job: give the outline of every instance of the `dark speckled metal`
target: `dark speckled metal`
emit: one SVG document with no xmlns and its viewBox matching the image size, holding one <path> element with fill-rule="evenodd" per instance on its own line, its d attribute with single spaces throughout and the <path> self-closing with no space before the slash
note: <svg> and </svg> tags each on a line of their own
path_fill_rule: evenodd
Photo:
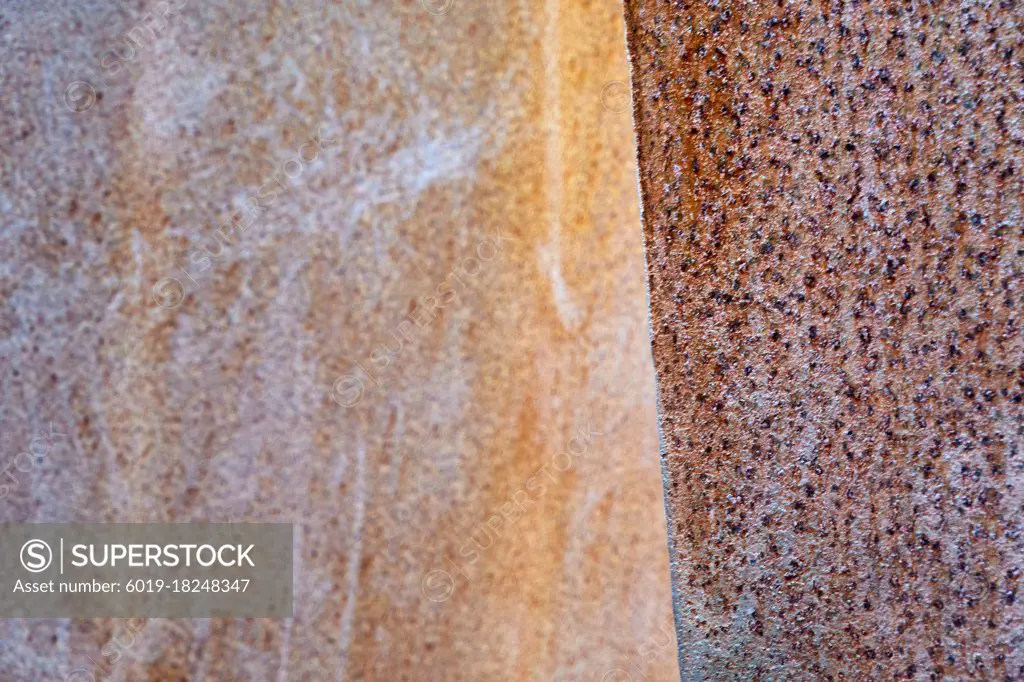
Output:
<svg viewBox="0 0 1024 682">
<path fill-rule="evenodd" d="M 1024 337 L 1024 229 L 1022 225 L 1024 8 L 1020 2 L 678 2 L 627 0 L 656 367 L 659 374 L 663 451 L 683 680 L 1024 680 Z"/>
</svg>

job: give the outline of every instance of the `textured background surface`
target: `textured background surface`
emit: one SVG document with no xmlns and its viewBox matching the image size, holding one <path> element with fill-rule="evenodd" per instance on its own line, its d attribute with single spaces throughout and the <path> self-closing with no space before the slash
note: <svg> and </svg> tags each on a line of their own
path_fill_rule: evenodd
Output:
<svg viewBox="0 0 1024 682">
<path fill-rule="evenodd" d="M 1024 234 L 1021 219 L 1023 7 L 1018 1 L 957 3 L 836 2 L 776 3 L 627 1 L 627 11 L 666 468 L 683 678 L 687 680 L 1024 680 L 1024 536 L 1024 337 Z"/>
<path fill-rule="evenodd" d="M 0 501 L 0 521 L 296 521 L 296 618 L 284 621 L 148 621 L 133 636 L 122 621 L 0 621 L 0 680 L 62 680 L 75 668 L 116 680 L 671 680 L 677 677 L 643 270 L 623 23 L 620 3 L 496 2 L 232 2 L 216 0 L 164 3 L 53 0 L 0 6 L 0 263 L 1 465 L 16 477 Z M 255 193 L 267 211 L 215 234 Z M 172 10 L 155 34 L 134 30 L 149 12 Z M 325 149 L 301 145 L 322 128 Z M 132 52 L 121 37 L 130 30 L 143 44 Z M 428 320 L 429 295 L 445 302 Z M 289 189 L 275 196 L 273 174 Z M 525 510 L 506 512 L 526 494 Z"/>
</svg>

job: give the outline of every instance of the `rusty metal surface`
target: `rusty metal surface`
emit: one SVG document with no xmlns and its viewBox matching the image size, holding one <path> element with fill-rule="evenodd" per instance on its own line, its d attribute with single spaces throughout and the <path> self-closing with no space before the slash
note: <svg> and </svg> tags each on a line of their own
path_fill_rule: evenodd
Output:
<svg viewBox="0 0 1024 682">
<path fill-rule="evenodd" d="M 0 521 L 290 521 L 296 524 L 293 619 L 149 619 L 133 633 L 118 619 L 0 620 L 0 682 L 225 682 L 538 680 L 618 682 L 677 679 L 647 313 L 622 8 L 618 0 L 582 4 L 545 0 L 257 0 L 59 0 L 0 4 L 0 487 Z M 269 206 L 250 222 L 253 195 Z M 136 33 L 145 44 L 132 49 L 125 33 Z"/>
<path fill-rule="evenodd" d="M 1024 344 L 1020 332 L 1024 300 L 1024 237 L 1021 222 L 1023 8 L 1019 2 L 953 3 L 754 3 L 627 0 L 627 31 L 631 52 L 646 242 L 682 675 L 684 680 L 1024 680 L 1024 601 L 1022 594 L 1024 499 Z"/>
</svg>

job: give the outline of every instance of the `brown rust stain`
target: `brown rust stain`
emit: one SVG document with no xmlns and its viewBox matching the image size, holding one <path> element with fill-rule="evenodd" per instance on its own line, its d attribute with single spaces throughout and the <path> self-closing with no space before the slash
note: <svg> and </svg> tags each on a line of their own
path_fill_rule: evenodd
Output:
<svg viewBox="0 0 1024 682">
<path fill-rule="evenodd" d="M 506 1 L 456 4 L 439 17 L 415 2 L 309 4 L 311 16 L 278 2 L 216 6 L 192 2 L 172 29 L 117 75 L 94 108 L 76 117 L 48 99 L 43 107 L 20 106 L 64 77 L 33 78 L 31 69 L 0 72 L 25 120 L 0 124 L 4 161 L 3 198 L 16 204 L 4 215 L 33 226 L 0 243 L 10 271 L 0 325 L 7 345 L 4 414 L 38 413 L 70 426 L 75 446 L 53 453 L 36 486 L 11 493 L 4 520 L 240 521 L 283 520 L 296 522 L 295 618 L 264 625 L 273 637 L 246 638 L 244 624 L 204 620 L 173 641 L 155 627 L 112 674 L 135 679 L 602 679 L 632 659 L 652 681 L 676 677 L 674 655 L 638 656 L 638 650 L 671 614 L 644 292 L 629 112 L 603 107 L 602 88 L 628 79 L 618 2 Z M 322 122 L 338 143 L 223 254 L 214 232 Z M 381 343 L 395 348 L 398 323 L 496 231 L 511 240 L 428 326 L 414 330 L 388 368 L 376 368 L 368 357 Z M 61 54 L 82 65 L 117 41 L 125 20 L 90 15 L 58 49 L 21 15 L 9 34 L 31 55 Z M 27 302 L 29 264 L 41 267 L 48 285 L 65 261 L 81 288 L 114 281 L 102 296 L 41 312 Z M 534 476 L 547 488 L 470 566 L 459 551 Z M 0 676 L 37 677 L 43 657 L 16 623 L 6 624 Z M 380 373 L 381 389 L 367 381 L 362 403 L 349 410 L 331 400 L 332 383 L 358 363 Z M 74 642 L 45 675 L 99 651 L 109 637 L 75 622 L 68 627 Z M 576 431 L 591 426 L 604 434 L 562 474 L 549 469 Z M 458 582 L 443 604 L 426 599 L 420 580 L 432 569 L 447 569 Z M 171 311 L 153 305 L 151 286 L 166 276 L 180 278 L 187 296 Z M 218 254 L 206 271 L 193 268 L 191 237 Z M 4 451 L 23 446 L 31 423 L 4 429 Z M 118 352 L 130 333 L 141 342 Z"/>
<path fill-rule="evenodd" d="M 984 4 L 865 2 L 751 3 L 627 1 L 656 369 L 658 373 L 683 679 L 1024 679 L 1024 606 L 1018 594 L 1024 555 L 1021 521 L 1024 504 L 1024 341 L 1020 333 L 1024 280 L 1024 229 L 1021 224 L 1023 5 L 1012 0 Z"/>
</svg>

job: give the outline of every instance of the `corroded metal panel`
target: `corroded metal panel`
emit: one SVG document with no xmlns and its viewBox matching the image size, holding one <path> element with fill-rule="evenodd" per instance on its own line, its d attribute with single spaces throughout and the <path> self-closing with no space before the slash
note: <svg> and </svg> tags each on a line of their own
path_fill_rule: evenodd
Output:
<svg viewBox="0 0 1024 682">
<path fill-rule="evenodd" d="M 1024 341 L 1021 336 L 1024 243 L 1021 221 L 1022 7 L 1018 2 L 954 3 L 839 2 L 763 3 L 626 1 L 652 314 L 682 674 L 685 680 L 1024 679 L 1024 602 L 1021 598 L 1024 507 Z"/>
<path fill-rule="evenodd" d="M 54 2 L 0 2 L 0 396 L 0 522 L 295 522 L 293 619 L 0 620 L 0 681 L 290 682 L 555 680 L 618 682 L 677 679 L 635 167 L 622 8 L 618 0 L 582 3 L 553 0 L 58 0 Z"/>
</svg>

